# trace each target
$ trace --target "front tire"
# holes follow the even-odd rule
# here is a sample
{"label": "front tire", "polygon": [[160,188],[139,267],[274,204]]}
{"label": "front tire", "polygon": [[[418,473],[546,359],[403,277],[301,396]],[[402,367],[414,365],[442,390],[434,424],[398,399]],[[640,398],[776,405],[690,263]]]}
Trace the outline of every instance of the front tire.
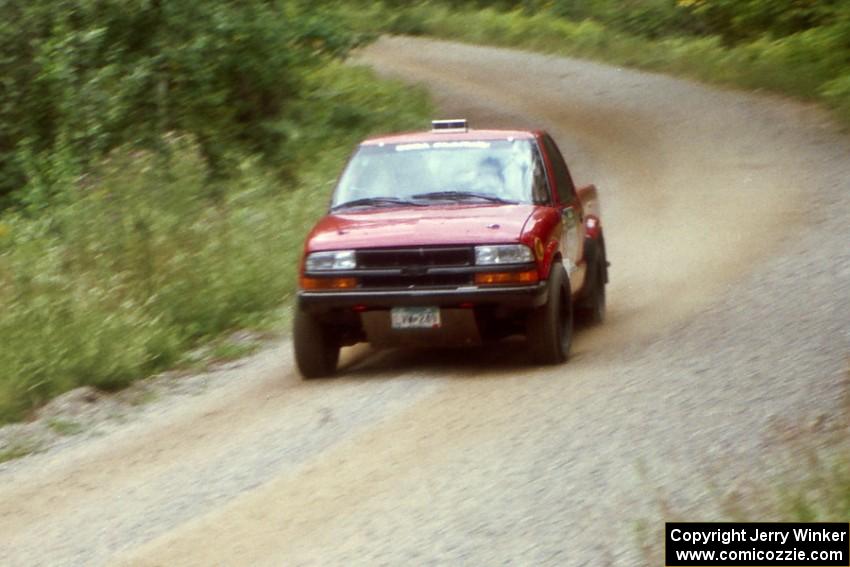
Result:
{"label": "front tire", "polygon": [[296,307],[293,338],[294,352],[297,366],[302,376],[306,379],[326,377],[332,375],[335,371],[339,360],[340,344],[324,326],[313,315]]}
{"label": "front tire", "polygon": [[557,262],[552,265],[549,281],[548,298],[547,303],[533,310],[527,321],[527,338],[533,358],[540,364],[552,365],[563,363],[568,359],[572,341],[573,325],[573,314],[569,279],[561,263]]}

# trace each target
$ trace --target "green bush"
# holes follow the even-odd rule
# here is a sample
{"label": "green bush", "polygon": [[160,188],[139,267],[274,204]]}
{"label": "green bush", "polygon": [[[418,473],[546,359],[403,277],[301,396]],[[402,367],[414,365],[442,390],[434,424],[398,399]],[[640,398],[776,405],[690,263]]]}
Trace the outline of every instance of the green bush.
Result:
{"label": "green bush", "polygon": [[[645,38],[656,39],[673,36],[719,36],[727,46],[764,37],[778,38],[833,24],[850,16],[850,6],[843,0],[821,0],[817,1],[793,0],[512,0],[447,0],[441,3],[454,10],[476,11],[487,8],[503,11],[521,10],[527,15],[542,13],[575,22],[594,20],[612,31]],[[393,0],[386,3],[393,9],[401,9],[410,4]]]}
{"label": "green bush", "polygon": [[721,36],[729,44],[751,41],[760,37],[767,36],[778,38],[795,34],[823,26],[827,26],[848,15],[848,5],[842,0],[819,0],[815,2],[795,0],[680,0],[678,4],[680,9],[689,13],[690,17],[697,22],[697,28],[701,33]]}
{"label": "green bush", "polygon": [[846,123],[850,124],[850,72],[845,74],[822,85],[820,95],[836,110]]}
{"label": "green bush", "polygon": [[64,166],[72,176],[81,174],[110,150],[128,144],[137,147],[156,148],[163,134],[174,131],[190,134],[197,140],[211,178],[229,175],[236,163],[231,153],[250,153],[263,157],[265,164],[285,176],[291,166],[286,149],[286,130],[279,127],[282,119],[297,119],[291,110],[306,94],[305,76],[347,53],[362,38],[350,32],[334,12],[306,2],[250,0],[239,2],[216,0],[202,3],[147,0],[33,0],[26,2],[0,1],[0,78],[0,199],[16,193],[19,201],[35,204],[42,193],[54,194],[53,186],[61,186],[52,156],[62,153]]}

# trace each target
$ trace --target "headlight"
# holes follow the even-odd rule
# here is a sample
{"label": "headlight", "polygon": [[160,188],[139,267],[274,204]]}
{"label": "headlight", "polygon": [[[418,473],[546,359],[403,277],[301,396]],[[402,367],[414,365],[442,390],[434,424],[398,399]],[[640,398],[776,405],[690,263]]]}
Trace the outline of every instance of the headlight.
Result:
{"label": "headlight", "polygon": [[492,265],[529,263],[534,261],[534,256],[532,250],[527,246],[520,244],[502,245],[478,246],[475,247],[475,263],[478,265]]}
{"label": "headlight", "polygon": [[356,268],[356,259],[354,250],[346,250],[342,251],[315,252],[308,255],[305,264],[305,271],[310,272],[319,271],[342,270],[350,270]]}

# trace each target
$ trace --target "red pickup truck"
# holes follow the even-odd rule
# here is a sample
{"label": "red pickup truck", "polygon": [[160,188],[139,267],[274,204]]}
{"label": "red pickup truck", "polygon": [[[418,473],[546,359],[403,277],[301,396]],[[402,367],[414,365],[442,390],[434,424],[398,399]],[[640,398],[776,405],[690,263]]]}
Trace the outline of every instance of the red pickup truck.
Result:
{"label": "red pickup truck", "polygon": [[525,335],[533,357],[542,364],[556,364],[568,360],[575,315],[592,324],[603,321],[608,270],[596,187],[589,185],[576,189],[567,166],[554,140],[545,131],[469,130],[465,120],[433,121],[431,131],[380,137],[363,141],[350,159],[336,187],[328,214],[317,223],[306,239],[300,268],[293,341],[297,366],[305,379],[330,375],[336,370],[341,347],[365,341],[378,346],[406,345],[465,345],[519,334]]}

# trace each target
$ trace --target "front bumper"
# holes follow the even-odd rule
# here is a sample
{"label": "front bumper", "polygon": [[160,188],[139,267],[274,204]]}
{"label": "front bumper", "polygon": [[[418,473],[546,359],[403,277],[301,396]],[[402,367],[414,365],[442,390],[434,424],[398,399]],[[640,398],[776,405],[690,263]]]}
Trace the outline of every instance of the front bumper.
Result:
{"label": "front bumper", "polygon": [[398,306],[426,306],[455,307],[462,304],[503,306],[518,308],[534,308],[545,304],[548,296],[548,282],[543,281],[533,285],[515,286],[464,286],[453,288],[436,288],[380,290],[312,291],[299,291],[297,295],[298,307],[311,312],[323,312],[343,308],[387,309]]}

